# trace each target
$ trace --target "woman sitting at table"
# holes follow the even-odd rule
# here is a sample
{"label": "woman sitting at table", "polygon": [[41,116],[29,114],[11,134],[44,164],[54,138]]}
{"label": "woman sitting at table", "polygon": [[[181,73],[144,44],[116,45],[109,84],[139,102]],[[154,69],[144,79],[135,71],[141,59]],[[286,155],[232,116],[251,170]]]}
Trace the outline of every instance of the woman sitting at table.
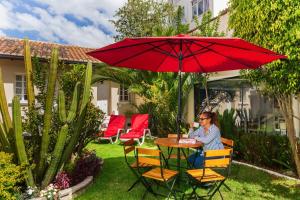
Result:
{"label": "woman sitting at table", "polygon": [[204,112],[202,113],[201,113],[199,118],[199,122],[201,126],[196,130],[194,132],[193,127],[193,122],[190,126],[189,137],[193,138],[202,143],[203,143],[203,150],[197,150],[197,152],[191,155],[188,159],[189,162],[194,165],[195,168],[203,168],[204,154],[202,151],[210,150],[224,149],[224,147],[221,141],[221,137],[219,128],[216,126],[217,118],[216,113],[210,112]]}

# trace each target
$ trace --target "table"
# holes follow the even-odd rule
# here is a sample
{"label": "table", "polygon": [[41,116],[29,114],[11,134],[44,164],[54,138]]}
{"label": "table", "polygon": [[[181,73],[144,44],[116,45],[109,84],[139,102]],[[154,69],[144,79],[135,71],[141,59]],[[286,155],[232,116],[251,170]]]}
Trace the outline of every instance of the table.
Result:
{"label": "table", "polygon": [[[180,151],[182,148],[182,151],[185,157],[187,158],[183,150],[183,149],[190,148],[200,148],[202,145],[202,143],[197,141],[195,144],[190,144],[192,143],[186,144],[180,144],[177,138],[158,138],[153,142],[158,146],[159,150],[161,145],[162,146],[168,147],[177,148],[177,170],[180,171]],[[164,159],[166,158],[163,155]]]}

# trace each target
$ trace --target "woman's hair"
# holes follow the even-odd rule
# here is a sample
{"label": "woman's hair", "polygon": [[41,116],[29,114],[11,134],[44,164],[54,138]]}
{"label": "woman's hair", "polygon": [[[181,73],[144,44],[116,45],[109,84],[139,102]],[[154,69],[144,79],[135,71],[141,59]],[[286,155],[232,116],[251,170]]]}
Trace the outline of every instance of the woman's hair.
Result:
{"label": "woman's hair", "polygon": [[206,117],[211,119],[211,124],[216,124],[214,125],[219,126],[218,122],[218,118],[216,113],[215,112],[205,111],[203,112],[198,116],[200,116],[202,114],[206,116]]}

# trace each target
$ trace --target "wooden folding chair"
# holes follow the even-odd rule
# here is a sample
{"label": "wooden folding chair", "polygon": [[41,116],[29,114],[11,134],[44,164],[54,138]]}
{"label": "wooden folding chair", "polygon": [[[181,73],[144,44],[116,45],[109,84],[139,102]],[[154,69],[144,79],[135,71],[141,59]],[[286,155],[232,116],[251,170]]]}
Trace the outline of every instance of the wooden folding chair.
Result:
{"label": "wooden folding chair", "polygon": [[222,137],[221,136],[221,141],[225,149],[233,149],[234,145],[234,141],[233,140]]}
{"label": "wooden folding chair", "polygon": [[[191,182],[193,191],[192,192],[189,199],[195,197],[196,199],[204,197],[209,197],[210,200],[218,191],[220,195],[223,200],[223,197],[219,189],[224,183],[229,175],[229,171],[231,163],[232,149],[224,149],[222,150],[208,150],[204,152],[204,168],[202,169],[188,170],[187,173],[189,175]],[[197,188],[202,185],[207,183],[211,183],[213,184],[206,196],[199,196],[196,192]],[[215,169],[223,170],[225,172],[221,174],[222,173],[215,171]]]}
{"label": "wooden folding chair", "polygon": [[[233,149],[234,145],[234,141],[233,140],[222,137],[221,136],[221,141],[225,149],[232,149],[232,158],[233,156],[233,151],[234,153]],[[232,191],[230,187],[225,183],[224,182],[224,186],[230,191]],[[229,173],[230,175],[230,170]]]}
{"label": "wooden folding chair", "polygon": [[[156,196],[158,195],[165,196],[169,199],[170,195],[172,195],[176,200],[176,194],[173,188],[175,184],[177,177],[178,171],[163,168],[162,157],[161,151],[159,150],[141,148],[137,148],[137,159],[138,163],[141,163],[149,165],[156,166],[156,167],[150,170],[143,173],[142,172],[143,181],[145,184],[146,190],[144,194],[143,195],[142,199],[144,199],[147,193],[149,192]],[[153,183],[164,183],[164,185],[168,190],[169,191],[168,195],[164,195],[156,193],[153,192],[152,187]],[[140,170],[139,164],[138,166],[138,170]]]}
{"label": "wooden folding chair", "polygon": [[[123,143],[123,145],[125,161],[127,165],[132,172],[137,178],[137,179],[131,186],[127,191],[129,192],[130,191],[140,182],[141,182],[141,175],[137,169],[138,169],[138,163],[136,157],[136,152],[135,141],[132,139]],[[140,163],[139,166],[141,170],[142,168],[145,170],[149,169],[153,166],[152,165],[143,163]],[[128,154],[131,154],[129,153],[133,153],[135,161],[131,162],[129,161]]]}

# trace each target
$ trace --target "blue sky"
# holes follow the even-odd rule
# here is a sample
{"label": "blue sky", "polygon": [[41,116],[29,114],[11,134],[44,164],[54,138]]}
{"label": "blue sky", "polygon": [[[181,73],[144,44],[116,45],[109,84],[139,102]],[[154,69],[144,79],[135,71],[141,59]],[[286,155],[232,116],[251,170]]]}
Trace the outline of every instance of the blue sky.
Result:
{"label": "blue sky", "polygon": [[0,0],[0,35],[22,38],[27,37],[31,39],[70,44],[78,45],[88,47],[99,47],[114,42],[112,37],[115,33],[113,25],[108,21],[114,18],[113,17],[116,10],[124,4],[125,0],[22,0]]}
{"label": "blue sky", "polygon": [[[115,11],[124,4],[126,0],[0,0],[0,36],[3,35],[21,38],[27,37],[31,39],[70,44],[88,47],[100,47],[114,42],[112,36],[116,33],[113,25],[108,21],[114,18],[113,17]],[[214,12],[224,9],[224,7],[228,0],[214,0],[215,7]]]}

